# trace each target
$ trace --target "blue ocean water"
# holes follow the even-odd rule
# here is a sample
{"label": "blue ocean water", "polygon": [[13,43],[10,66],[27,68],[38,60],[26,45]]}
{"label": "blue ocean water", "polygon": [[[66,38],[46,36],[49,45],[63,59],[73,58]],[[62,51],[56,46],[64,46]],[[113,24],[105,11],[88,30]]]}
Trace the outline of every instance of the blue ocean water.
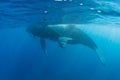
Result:
{"label": "blue ocean water", "polygon": [[[120,5],[119,0],[63,0],[0,0],[0,80],[120,80]],[[64,48],[60,48],[57,43],[49,40],[46,41],[47,45],[47,51],[48,56],[45,55],[42,50],[39,38],[33,36],[26,32],[26,28],[30,25],[36,23],[52,25],[59,24],[78,24],[77,28],[78,27],[86,33],[94,40],[97,45],[102,51],[105,57],[106,61],[103,66],[97,56],[96,52],[85,46],[80,44],[76,45],[68,45]]]}

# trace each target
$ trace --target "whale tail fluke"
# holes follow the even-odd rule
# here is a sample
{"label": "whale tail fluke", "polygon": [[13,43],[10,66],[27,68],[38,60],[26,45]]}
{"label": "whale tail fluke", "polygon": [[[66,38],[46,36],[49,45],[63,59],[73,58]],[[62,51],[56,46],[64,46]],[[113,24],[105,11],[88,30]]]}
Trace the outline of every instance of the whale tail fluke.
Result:
{"label": "whale tail fluke", "polygon": [[103,50],[101,50],[97,48],[95,50],[102,64],[105,65],[106,59],[105,61],[105,57],[102,51]]}

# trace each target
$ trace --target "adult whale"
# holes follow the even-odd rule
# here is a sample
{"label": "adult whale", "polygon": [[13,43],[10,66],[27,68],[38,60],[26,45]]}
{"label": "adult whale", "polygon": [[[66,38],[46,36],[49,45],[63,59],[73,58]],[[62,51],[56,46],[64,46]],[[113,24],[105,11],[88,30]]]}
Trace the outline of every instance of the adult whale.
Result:
{"label": "adult whale", "polygon": [[103,55],[99,49],[98,48],[95,42],[84,32],[77,27],[76,26],[80,25],[78,24],[65,24],[49,25],[45,25],[37,24],[35,25],[30,26],[27,28],[27,32],[28,32],[35,36],[39,37],[41,42],[42,48],[45,54],[46,52],[46,46],[45,39],[49,39],[53,41],[58,42],[58,44],[61,45],[59,46],[63,48],[68,44],[82,44],[94,50],[97,54],[100,60],[104,65],[105,61],[105,60]]}

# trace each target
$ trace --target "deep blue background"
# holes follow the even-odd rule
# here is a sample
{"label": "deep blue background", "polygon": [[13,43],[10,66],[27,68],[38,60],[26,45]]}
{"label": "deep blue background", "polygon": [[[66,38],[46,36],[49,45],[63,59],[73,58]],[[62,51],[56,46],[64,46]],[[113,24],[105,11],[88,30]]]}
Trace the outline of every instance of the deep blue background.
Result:
{"label": "deep blue background", "polygon": [[[120,12],[120,8],[117,0],[112,2],[108,1],[98,2],[91,0],[84,0],[82,1],[78,0],[74,0],[70,3],[69,0],[65,2],[56,2],[53,0],[0,0],[0,80],[120,80],[120,41],[119,30],[120,25],[119,20]],[[49,24],[74,23],[83,25],[82,29],[91,36],[96,43],[103,52],[105,56],[106,60],[106,64],[104,65],[101,64],[95,52],[87,47],[82,45],[68,45],[63,49],[60,48],[57,43],[47,40],[47,46],[48,56],[46,56],[43,52],[41,48],[40,42],[38,38],[33,36],[26,32],[26,27],[27,27],[33,23],[39,23],[43,24],[44,21],[44,23]],[[90,10],[90,8],[95,8],[95,10]],[[80,3],[83,3],[83,6],[80,6]],[[101,13],[97,12],[98,10],[102,11]],[[48,13],[44,13],[44,11],[48,11]]]}

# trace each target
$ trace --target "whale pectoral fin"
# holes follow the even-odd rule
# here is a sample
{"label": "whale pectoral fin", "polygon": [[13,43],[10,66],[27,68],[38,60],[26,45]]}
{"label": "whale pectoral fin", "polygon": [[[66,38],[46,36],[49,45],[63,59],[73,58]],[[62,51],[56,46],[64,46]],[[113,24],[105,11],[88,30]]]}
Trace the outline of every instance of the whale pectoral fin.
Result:
{"label": "whale pectoral fin", "polygon": [[44,38],[40,38],[41,43],[41,47],[42,47],[44,53],[47,54],[46,45],[45,39]]}
{"label": "whale pectoral fin", "polygon": [[63,48],[68,44],[66,43],[70,40],[72,40],[72,38],[66,37],[59,37],[58,41],[61,48]]}
{"label": "whale pectoral fin", "polygon": [[106,61],[102,51],[98,49],[96,49],[96,52],[102,64],[103,64],[104,66]]}
{"label": "whale pectoral fin", "polygon": [[67,42],[59,42],[60,47],[63,48],[66,46]]}

